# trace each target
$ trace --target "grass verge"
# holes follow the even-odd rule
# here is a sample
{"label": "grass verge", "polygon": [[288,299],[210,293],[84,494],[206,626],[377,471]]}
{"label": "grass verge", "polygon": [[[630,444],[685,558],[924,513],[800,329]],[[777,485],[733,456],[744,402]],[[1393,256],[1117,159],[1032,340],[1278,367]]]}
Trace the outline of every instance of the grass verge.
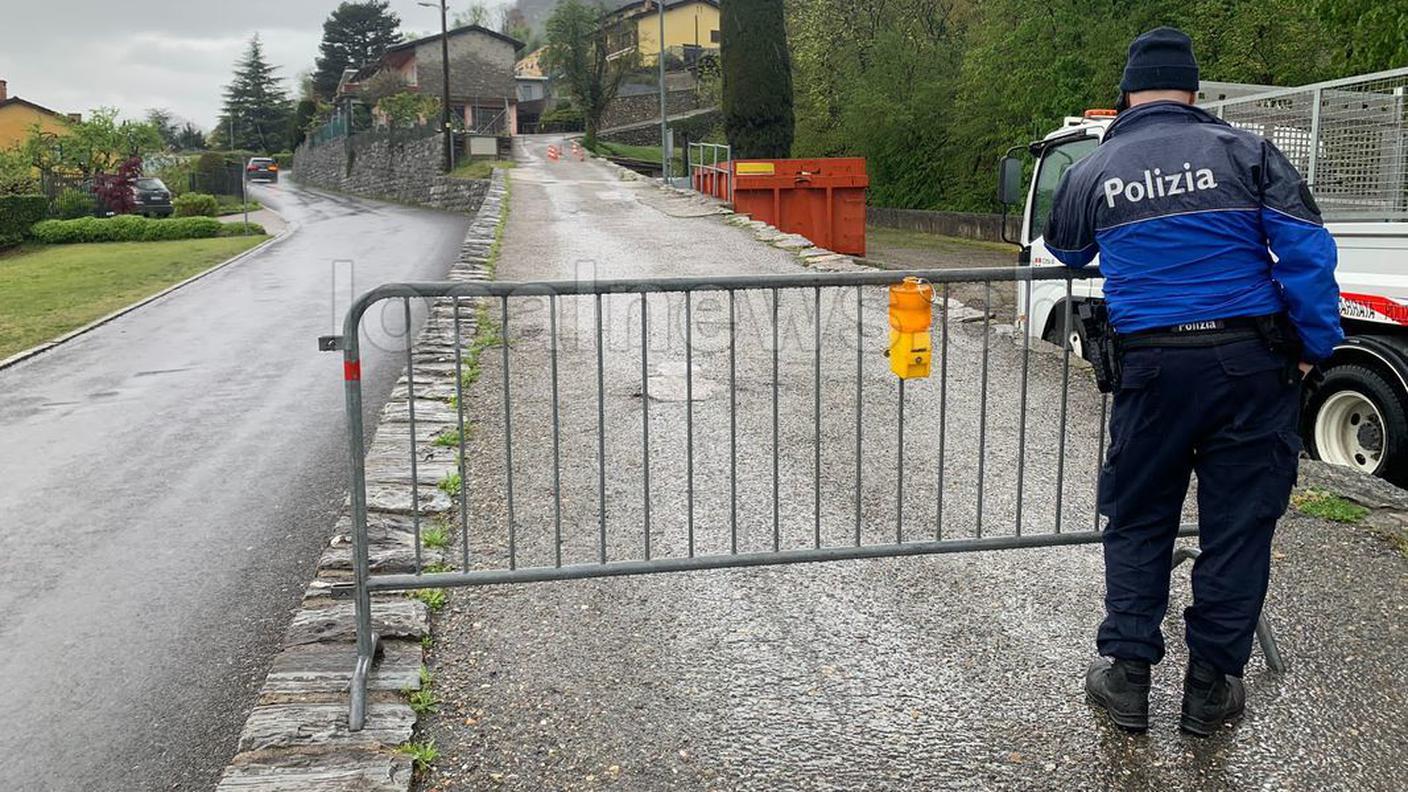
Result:
{"label": "grass verge", "polygon": [[46,246],[30,244],[0,257],[0,359],[84,325],[205,270],[267,239],[263,235],[154,242],[88,243]]}
{"label": "grass verge", "polygon": [[951,250],[957,248],[977,248],[1010,254],[1015,258],[1016,248],[1011,244],[978,240],[934,234],[916,231],[877,226],[867,226],[867,241],[869,245],[888,247],[928,250]]}
{"label": "grass verge", "polygon": [[1309,516],[1340,523],[1353,524],[1361,522],[1369,513],[1368,509],[1325,490],[1314,488],[1309,488],[1294,493],[1291,498],[1291,505],[1298,511]]}
{"label": "grass verge", "polygon": [[493,169],[497,168],[506,170],[515,167],[515,163],[511,161],[497,160],[474,160],[461,164],[448,174],[450,177],[466,179],[487,179],[491,177]]}
{"label": "grass verge", "polygon": [[[661,146],[653,146],[626,144],[603,141],[598,141],[592,152],[599,155],[606,156],[624,157],[652,163],[659,163],[662,158]],[[677,151],[672,160],[672,171],[677,174],[683,173],[683,156]]]}

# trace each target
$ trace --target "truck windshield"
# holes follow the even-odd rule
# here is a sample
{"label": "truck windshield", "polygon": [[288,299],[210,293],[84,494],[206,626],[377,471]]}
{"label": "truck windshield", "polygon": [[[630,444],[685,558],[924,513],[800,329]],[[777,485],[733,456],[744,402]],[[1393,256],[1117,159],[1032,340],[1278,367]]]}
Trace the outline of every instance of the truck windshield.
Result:
{"label": "truck windshield", "polygon": [[1033,239],[1043,234],[1051,211],[1055,191],[1064,173],[1074,164],[1095,150],[1099,141],[1093,137],[1082,137],[1046,148],[1040,161],[1033,199],[1029,238]]}

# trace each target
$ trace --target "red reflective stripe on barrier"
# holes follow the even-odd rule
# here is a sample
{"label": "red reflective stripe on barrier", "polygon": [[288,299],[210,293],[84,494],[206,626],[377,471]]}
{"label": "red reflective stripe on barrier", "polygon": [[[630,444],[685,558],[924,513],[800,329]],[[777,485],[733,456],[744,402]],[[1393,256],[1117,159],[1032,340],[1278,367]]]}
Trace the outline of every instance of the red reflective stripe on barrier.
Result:
{"label": "red reflective stripe on barrier", "polygon": [[344,361],[344,379],[347,381],[359,381],[361,377],[360,365],[360,361]]}

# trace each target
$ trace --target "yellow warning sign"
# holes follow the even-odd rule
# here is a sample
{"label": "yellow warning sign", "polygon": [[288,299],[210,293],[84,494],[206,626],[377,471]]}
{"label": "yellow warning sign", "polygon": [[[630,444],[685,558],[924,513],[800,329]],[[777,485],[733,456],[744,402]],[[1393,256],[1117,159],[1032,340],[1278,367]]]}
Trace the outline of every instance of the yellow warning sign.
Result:
{"label": "yellow warning sign", "polygon": [[735,166],[737,175],[775,175],[775,163],[771,162],[738,162]]}

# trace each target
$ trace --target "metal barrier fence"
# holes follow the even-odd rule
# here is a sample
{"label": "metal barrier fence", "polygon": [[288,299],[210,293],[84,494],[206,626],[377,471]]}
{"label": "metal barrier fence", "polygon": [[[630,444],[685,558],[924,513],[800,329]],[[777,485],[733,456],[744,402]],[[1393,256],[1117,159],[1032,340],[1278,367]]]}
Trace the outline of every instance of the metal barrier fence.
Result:
{"label": "metal barrier fence", "polygon": [[730,203],[733,201],[733,176],[731,168],[731,146],[724,144],[689,142],[687,151],[690,182],[692,188]]}
{"label": "metal barrier fence", "polygon": [[[350,728],[361,729],[366,712],[366,681],[379,648],[372,621],[372,594],[442,588],[783,564],[1056,546],[1100,542],[1095,478],[1104,454],[1107,399],[1073,383],[1071,353],[1033,355],[1029,333],[997,336],[993,286],[1064,279],[1069,299],[1072,281],[1099,273],[1058,267],[521,282],[388,283],[361,296],[347,312],[342,335],[324,346],[343,349],[350,453],[353,582],[335,587],[335,594],[354,597],[358,658],[350,689]],[[376,324],[364,322],[375,305],[386,323],[405,326],[406,371],[392,398],[405,399],[390,428],[383,422],[373,452],[383,461],[389,448],[409,452],[410,479],[378,480],[369,493],[362,413],[362,338]],[[887,332],[883,288],[913,276],[934,285],[930,336],[936,376],[923,380],[896,379],[879,354]],[[412,573],[375,573],[369,560],[369,501],[394,514],[415,537]],[[442,513],[454,513],[459,570],[427,569],[421,504],[440,498]],[[488,431],[502,436],[501,458],[465,458]],[[417,345],[409,343],[414,303],[428,300],[431,318]],[[1281,665],[1265,623],[1257,632],[1273,670]],[[563,398],[561,382],[595,391],[595,399]],[[455,381],[431,386],[417,380],[431,372]],[[954,296],[981,297],[982,309],[970,309]],[[379,532],[392,514],[378,514]]]}
{"label": "metal barrier fence", "polygon": [[1408,107],[1408,67],[1291,88],[1278,89],[1205,104],[1204,108],[1237,127],[1254,132],[1274,142],[1305,177],[1327,220],[1400,220],[1408,218]]}

